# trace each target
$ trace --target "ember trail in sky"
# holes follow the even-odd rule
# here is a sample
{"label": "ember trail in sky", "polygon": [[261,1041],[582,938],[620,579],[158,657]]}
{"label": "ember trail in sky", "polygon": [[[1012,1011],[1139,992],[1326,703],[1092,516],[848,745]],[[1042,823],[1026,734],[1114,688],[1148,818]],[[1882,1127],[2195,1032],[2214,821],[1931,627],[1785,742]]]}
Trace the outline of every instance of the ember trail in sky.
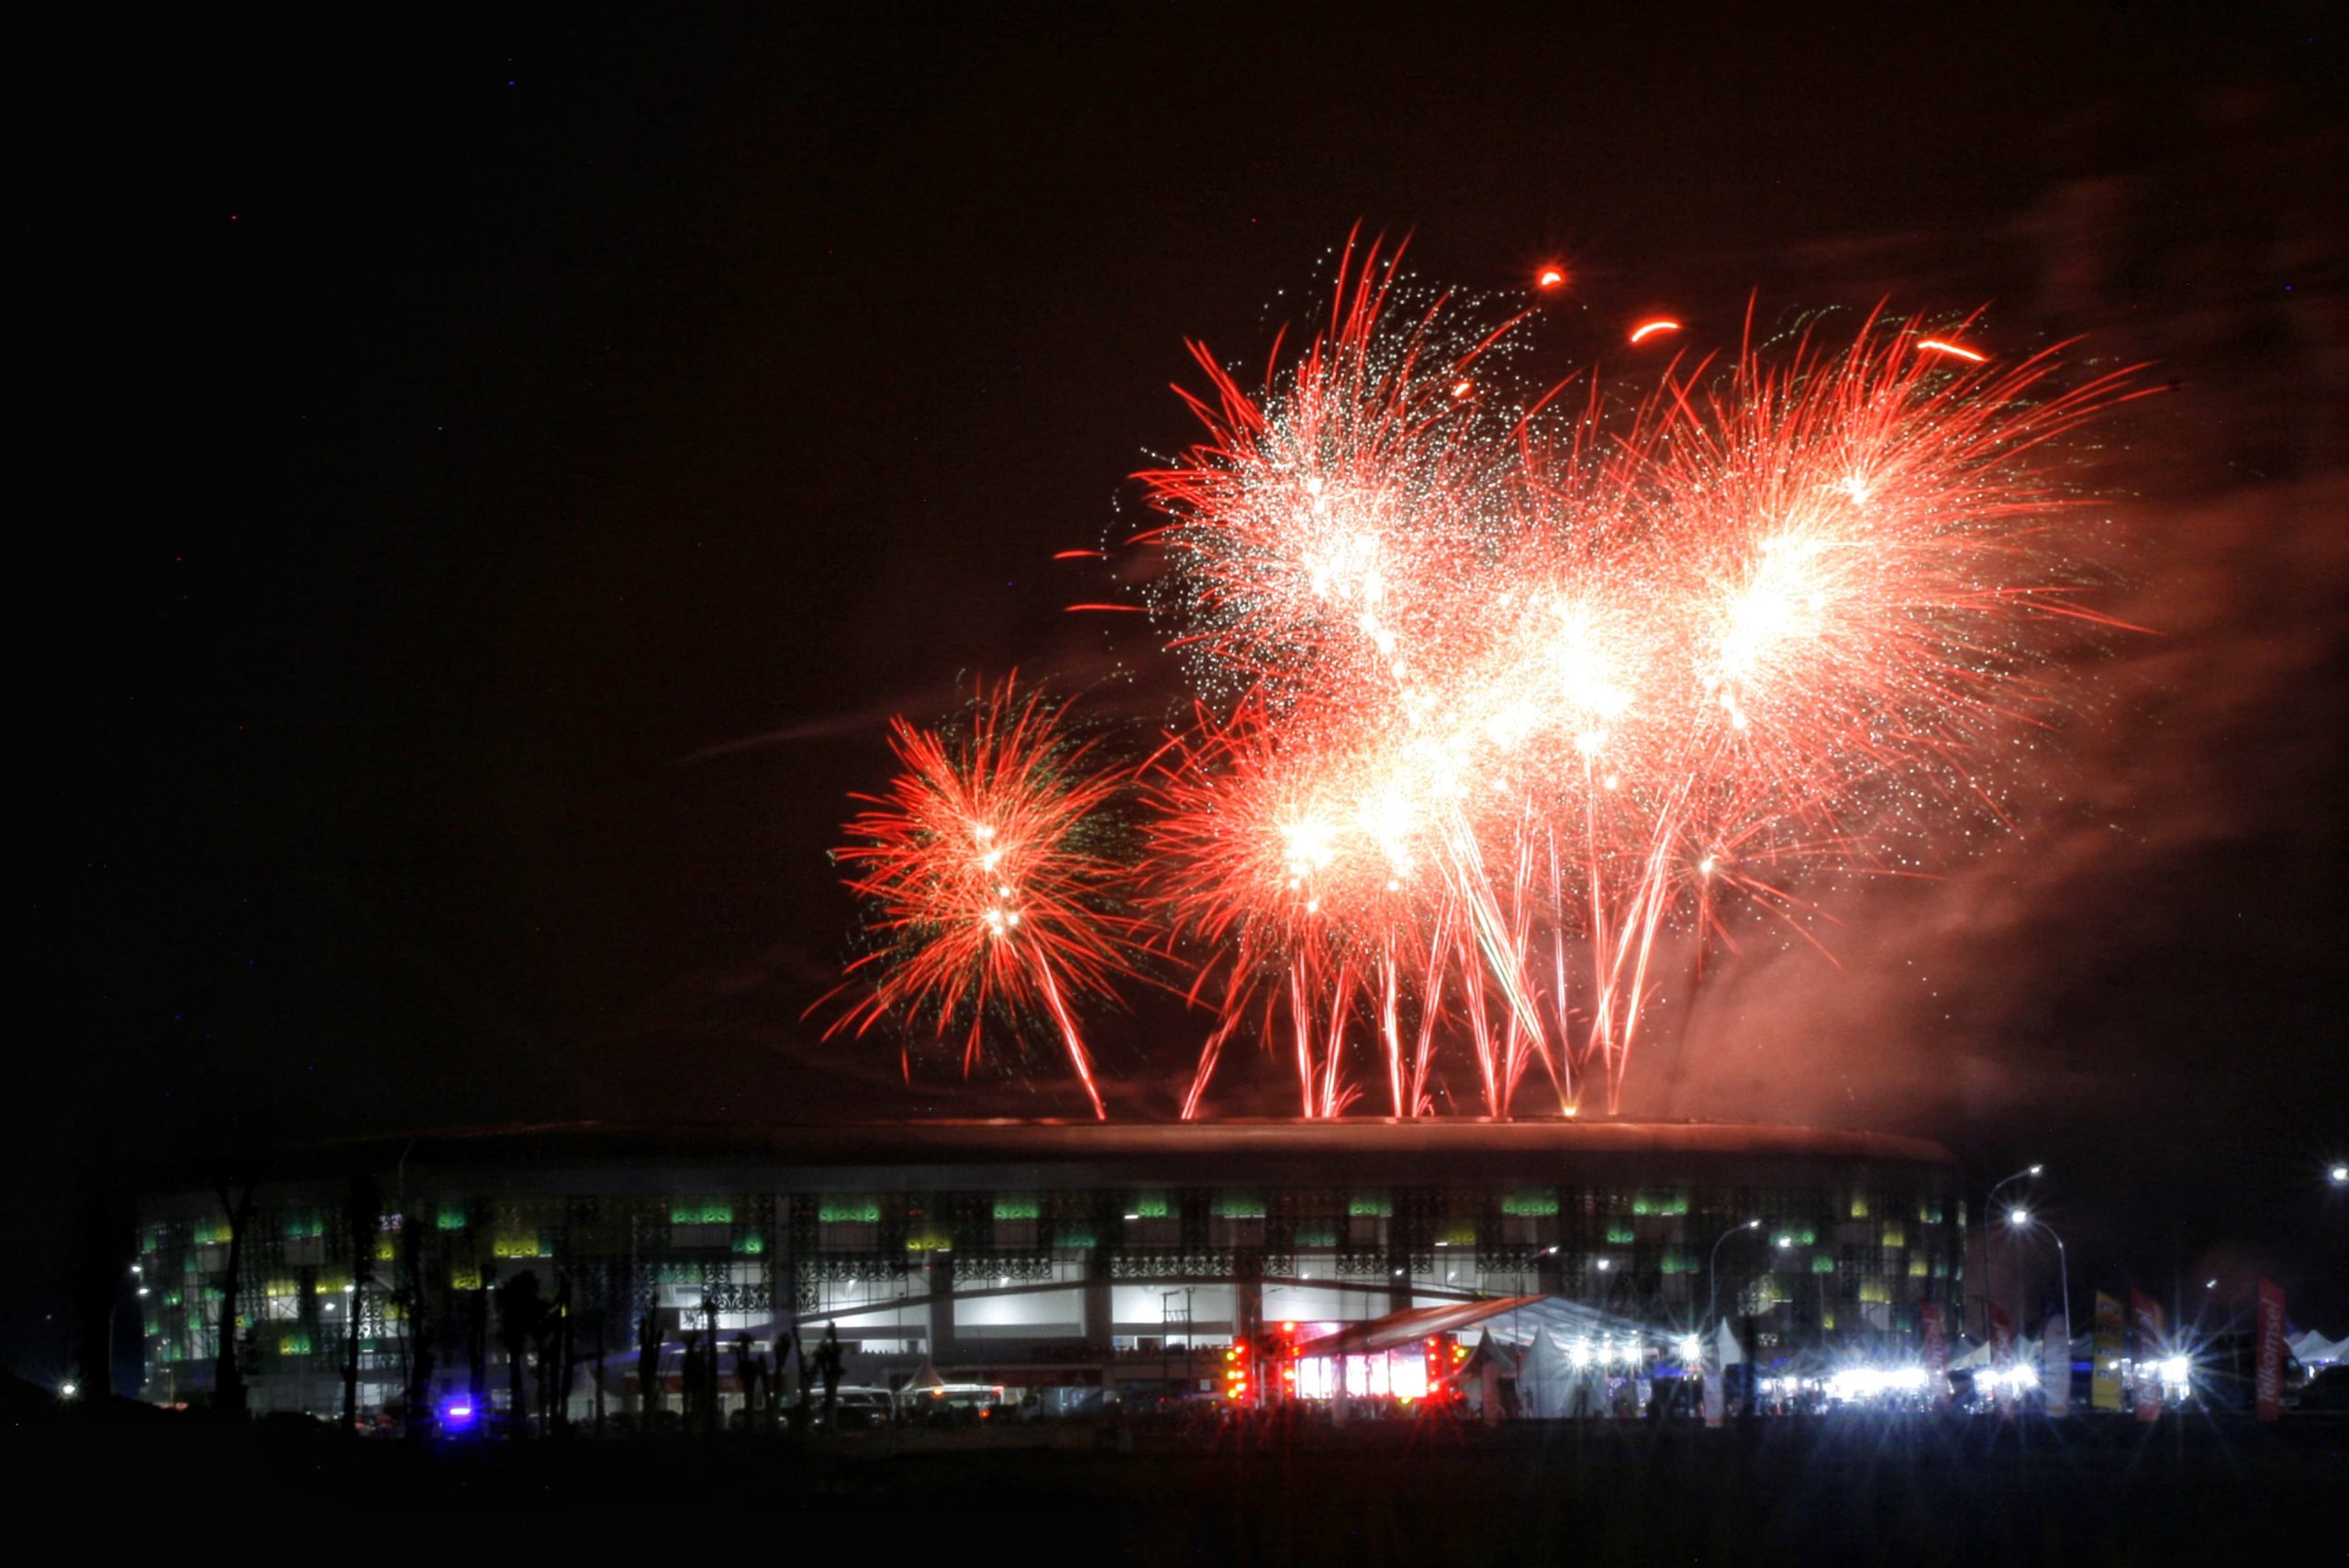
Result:
{"label": "ember trail in sky", "polygon": [[[2060,628],[2103,624],[2058,526],[2071,506],[2048,444],[2137,392],[2123,371],[2065,385],[2057,349],[2007,364],[1959,325],[1873,316],[1831,343],[1820,330],[1743,347],[1731,362],[1675,359],[1643,397],[1621,402],[1589,385],[1531,386],[1514,367],[1540,309],[1456,298],[1408,278],[1390,250],[1349,244],[1322,328],[1252,387],[1198,344],[1197,443],[1140,478],[1160,518],[1127,544],[1164,557],[1148,606],[1193,679],[1195,712],[1138,765],[1069,745],[1056,710],[1007,684],[984,692],[960,726],[897,731],[904,777],[851,828],[847,862],[880,943],[852,971],[852,1022],[966,1039],[966,1070],[987,1024],[1060,1039],[1097,1116],[1102,1105],[1071,1007],[1147,973],[1173,976],[1212,1018],[1183,1113],[1203,1116],[1233,1040],[1250,1038],[1293,1073],[1301,1114],[1435,1115],[1439,1073],[1464,1071],[1480,1113],[1618,1111],[1646,1007],[1663,982],[1664,931],[1730,941],[1724,912],[1741,905],[1802,930],[1803,884],[1825,869],[1911,871],[1932,862],[1936,838],[1985,817],[2009,821],[2014,733],[2065,700],[2050,660]],[[1075,849],[1113,816],[1141,829],[1120,865]],[[1652,319],[1630,335],[1662,350],[1684,336],[1679,321]]]}

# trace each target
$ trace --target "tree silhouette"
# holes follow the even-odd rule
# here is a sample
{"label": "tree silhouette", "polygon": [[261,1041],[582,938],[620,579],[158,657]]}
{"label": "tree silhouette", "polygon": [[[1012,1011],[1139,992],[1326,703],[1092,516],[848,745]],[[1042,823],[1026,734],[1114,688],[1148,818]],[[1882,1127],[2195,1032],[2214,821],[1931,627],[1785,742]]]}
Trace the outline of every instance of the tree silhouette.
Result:
{"label": "tree silhouette", "polygon": [[231,1196],[232,1179],[224,1173],[216,1178],[215,1186],[228,1218],[229,1236],[216,1347],[214,1408],[227,1413],[243,1414],[248,1405],[239,1358],[238,1307],[244,1243],[251,1217],[256,1183],[246,1176],[235,1196]]}
{"label": "tree silhouette", "polygon": [[345,1219],[351,1253],[351,1289],[347,1306],[345,1362],[343,1371],[343,1429],[350,1434],[357,1431],[357,1391],[364,1294],[372,1279],[374,1241],[382,1210],[381,1192],[371,1176],[362,1172],[354,1174],[346,1196]]}
{"label": "tree silhouette", "polygon": [[510,1412],[515,1436],[525,1430],[526,1408],[525,1362],[532,1338],[539,1332],[546,1309],[534,1272],[527,1270],[496,1287],[495,1301],[499,1336],[507,1358]]}
{"label": "tree silhouette", "polygon": [[639,1418],[640,1430],[649,1434],[652,1425],[651,1418],[662,1408],[663,1402],[660,1383],[660,1368],[662,1342],[657,1302],[648,1302],[644,1307],[638,1331],[638,1349]]}
{"label": "tree silhouette", "polygon": [[422,1253],[423,1227],[410,1223],[404,1213],[399,1232],[393,1293],[402,1318],[400,1337],[405,1377],[406,1431],[412,1437],[424,1436],[435,1355],[432,1341],[432,1326],[428,1315]]}

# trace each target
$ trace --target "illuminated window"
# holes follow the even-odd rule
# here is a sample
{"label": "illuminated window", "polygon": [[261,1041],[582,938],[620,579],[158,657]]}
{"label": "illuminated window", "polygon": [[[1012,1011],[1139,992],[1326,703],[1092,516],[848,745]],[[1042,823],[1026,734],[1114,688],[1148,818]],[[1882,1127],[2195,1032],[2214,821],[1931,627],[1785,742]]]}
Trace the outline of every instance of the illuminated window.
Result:
{"label": "illuminated window", "polygon": [[1865,1193],[1854,1193],[1849,1201],[1849,1218],[1854,1219],[1864,1219],[1870,1217],[1870,1200]]}

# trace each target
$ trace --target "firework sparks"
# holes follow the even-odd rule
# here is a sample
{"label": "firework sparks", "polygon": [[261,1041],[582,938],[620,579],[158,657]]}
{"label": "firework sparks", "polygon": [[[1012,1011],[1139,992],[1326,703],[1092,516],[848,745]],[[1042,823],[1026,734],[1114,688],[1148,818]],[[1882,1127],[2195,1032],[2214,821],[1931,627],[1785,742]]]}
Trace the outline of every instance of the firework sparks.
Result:
{"label": "firework sparks", "polygon": [[[1475,366],[1523,319],[1475,319],[1407,288],[1376,246],[1348,254],[1327,331],[1253,393],[1195,349],[1214,392],[1191,401],[1208,434],[1172,466],[1141,475],[1167,521],[1140,535],[1174,565],[1156,606],[1212,702],[1153,785],[1157,903],[1174,940],[1204,953],[1200,994],[1219,1012],[1186,1114],[1195,1114],[1239,1019],[1295,1062],[1305,1114],[1335,1115],[1353,1091],[1341,1063],[1364,1040],[1397,1116],[1425,1112],[1431,1051],[1464,1038],[1486,1112],[1503,1116],[1535,1071],[1570,1113],[1589,1080],[1616,1108],[1669,922],[1723,936],[1720,905],[1734,896],[1794,920],[1806,907],[1775,878],[1796,865],[1867,861],[1870,826],[1886,811],[1987,793],[1981,779],[1997,729],[2042,701],[2037,628],[2077,610],[2038,535],[2058,499],[2027,454],[2126,393],[2114,376],[2056,394],[2047,356],[2000,372],[1963,346],[1872,317],[1843,350],[1747,355],[1715,381],[1673,380],[1622,423],[1603,405],[1560,416]],[[1679,329],[1659,318],[1632,338]]]}
{"label": "firework sparks", "polygon": [[1134,921],[1119,911],[1116,891],[1125,867],[1104,843],[1104,820],[1129,780],[1070,731],[1062,710],[1008,679],[977,695],[963,724],[949,728],[920,728],[893,720],[889,744],[902,770],[890,789],[846,825],[851,843],[834,852],[865,909],[864,928],[874,949],[852,965],[838,995],[855,996],[826,1036],[852,1028],[860,1036],[887,1018],[912,1036],[962,1034],[965,1073],[978,1061],[989,1019],[1023,1036],[1040,1025],[1057,1036],[1097,1117],[1107,1115],[1073,1008],[1085,1000],[1115,1000],[1119,981],[1132,977]]}
{"label": "firework sparks", "polygon": [[[2064,502],[2037,454],[2131,390],[2120,373],[2061,390],[2049,353],[2002,367],[1954,339],[1876,316],[1831,350],[1810,339],[1665,377],[1646,399],[1618,408],[1593,388],[1580,407],[1515,384],[1508,362],[1531,308],[1458,301],[1408,283],[1382,246],[1348,244],[1324,328],[1252,388],[1195,343],[1207,391],[1184,395],[1205,434],[1169,463],[1139,475],[1160,517],[1129,542],[1166,558],[1147,604],[1077,603],[1071,611],[1153,614],[1197,686],[1195,717],[1136,776],[1099,765],[1036,697],[988,691],[959,730],[894,729],[901,777],[852,822],[841,851],[875,949],[850,971],[860,998],[833,1027],[963,1035],[965,1069],[980,1053],[984,1018],[1038,1021],[1057,1034],[1097,1115],[1103,1106],[1071,1004],[1111,997],[1144,950],[1189,968],[1189,998],[1212,1013],[1183,1112],[1201,1115],[1232,1040],[1251,1036],[1293,1074],[1303,1115],[1334,1117],[1361,1103],[1406,1118],[1464,1103],[1505,1117],[1531,1092],[1571,1117],[1595,1094],[1611,1112],[1679,936],[1735,945],[1725,912],[1737,906],[1810,940],[1799,875],[1911,860],[1890,850],[1976,806],[1998,812],[2003,733],[2049,705],[2049,626],[2095,621],[2047,528]],[[1138,864],[1103,846],[1097,824],[1130,784],[1144,807]],[[1683,327],[1659,317],[1631,330],[1634,346]],[[1564,286],[1555,265],[1535,273],[1535,294]]]}

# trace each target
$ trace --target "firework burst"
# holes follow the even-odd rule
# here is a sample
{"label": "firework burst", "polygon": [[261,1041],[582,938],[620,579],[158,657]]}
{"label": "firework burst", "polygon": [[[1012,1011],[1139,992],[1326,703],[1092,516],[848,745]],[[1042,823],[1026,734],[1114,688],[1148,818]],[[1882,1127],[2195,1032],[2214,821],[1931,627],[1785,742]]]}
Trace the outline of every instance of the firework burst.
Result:
{"label": "firework burst", "polygon": [[[901,778],[852,823],[841,851],[875,949],[850,971],[859,997],[834,1029],[896,1019],[914,1034],[962,1034],[967,1070],[988,1017],[1048,1021],[1100,1113],[1071,999],[1109,999],[1145,950],[1190,970],[1189,999],[1212,1013],[1183,1113],[1200,1115],[1230,1042],[1246,1035],[1290,1066],[1303,1115],[1333,1117],[1361,1104],[1408,1118],[1463,1105],[1507,1117],[1529,1091],[1570,1115],[1591,1095],[1618,1110],[1628,1064],[1680,938],[1732,943],[1729,910],[1776,917],[1808,940],[1803,879],[1831,868],[1911,871],[1917,844],[1970,811],[2003,812],[2008,738],[2051,711],[2051,627],[2097,620],[2053,529],[2067,501],[2045,462],[2048,443],[2129,395],[2124,372],[2064,388],[2054,352],[2006,366],[1955,329],[1873,316],[1834,348],[1806,333],[1715,366],[1676,361],[1637,402],[1534,391],[1510,371],[1531,310],[1411,285],[1382,246],[1348,244],[1322,328],[1250,386],[1197,344],[1199,440],[1141,479],[1160,517],[1130,542],[1165,559],[1148,605],[1197,687],[1194,717],[1136,773],[1102,766],[1049,707],[1002,684],[954,731],[894,728]],[[1142,807],[1139,857],[1111,848],[1099,828],[1130,786]],[[1633,347],[1687,328],[1661,317],[1631,331]]]}
{"label": "firework burst", "polygon": [[1871,317],[1844,348],[1745,351],[1726,373],[1669,371],[1656,395],[1629,409],[1522,395],[1492,361],[1525,316],[1469,311],[1399,284],[1393,256],[1350,249],[1326,331],[1251,392],[1196,347],[1212,390],[1189,401],[1207,435],[1172,464],[1140,475],[1166,520],[1138,538],[1173,563],[1154,606],[1212,703],[1153,784],[1155,884],[1169,931],[1192,952],[1219,1023],[1201,1058],[1190,1115],[1241,1019],[1296,1062],[1304,1113],[1330,1116],[1349,1101],[1349,1054],[1380,1062],[1393,1114],[1422,1114],[1435,1046],[1464,1040],[1483,1110],[1505,1116],[1531,1074],[1571,1112],[1589,1082],[1615,1109],[1670,925],[1726,935],[1720,911],[1731,899],[1792,917],[1805,909],[1783,874],[1822,863],[1869,864],[1887,821],[1996,799],[1991,742],[2044,706],[2045,624],[2085,617],[2045,534],[2062,498],[2032,459],[2044,444],[2127,394],[2118,375],[2055,393],[2049,354],[2007,369],[1950,338]]}
{"label": "firework burst", "polygon": [[910,1039],[960,1036],[965,1073],[979,1061],[990,1021],[1022,1040],[1041,1026],[1056,1035],[1096,1116],[1107,1116],[1074,1009],[1085,1000],[1115,1001],[1119,981],[1133,977],[1135,921],[1121,910],[1118,890],[1127,868],[1115,851],[1110,816],[1130,776],[1071,730],[1063,710],[1010,679],[980,690],[961,725],[931,729],[893,720],[889,742],[901,770],[891,788],[845,826],[850,842],[833,853],[864,907],[863,929],[872,950],[851,965],[845,984],[827,998],[855,998],[826,1033],[864,1032],[887,1018]]}

